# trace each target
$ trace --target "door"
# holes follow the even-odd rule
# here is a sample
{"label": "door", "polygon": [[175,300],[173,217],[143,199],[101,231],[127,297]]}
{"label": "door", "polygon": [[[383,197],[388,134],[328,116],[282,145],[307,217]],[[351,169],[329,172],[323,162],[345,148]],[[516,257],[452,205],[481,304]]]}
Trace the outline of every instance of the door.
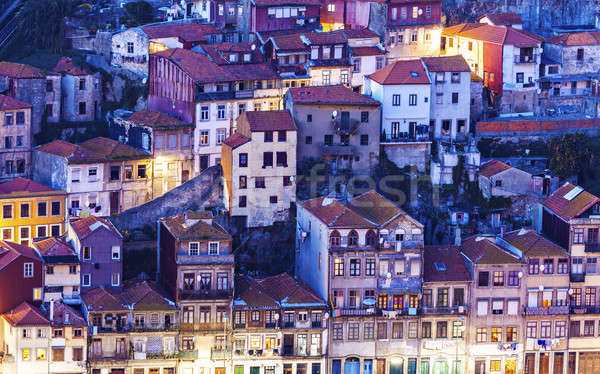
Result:
{"label": "door", "polygon": [[574,352],[570,352],[568,358],[568,374],[575,374],[576,357],[576,353]]}
{"label": "door", "polygon": [[409,138],[414,139],[416,138],[416,132],[417,122],[409,122]]}
{"label": "door", "polygon": [[385,374],[385,359],[378,359],[377,362],[377,370],[376,374]]}
{"label": "door", "polygon": [[560,352],[556,352],[555,351],[554,356],[553,374],[563,374],[564,363],[564,353]]}
{"label": "door", "polygon": [[351,358],[346,359],[344,365],[344,374],[360,374],[360,363],[359,359],[354,357],[349,357]]}
{"label": "door", "polygon": [[200,170],[202,171],[208,168],[209,164],[209,156],[207,155],[201,155],[200,158]]}
{"label": "door", "polygon": [[347,111],[342,111],[341,114],[341,128],[344,130],[349,130],[350,128],[350,118],[349,114],[351,114]]}
{"label": "door", "polygon": [[540,353],[539,360],[539,374],[549,374],[549,354],[547,353]]}
{"label": "door", "polygon": [[225,367],[215,367],[215,374],[225,374]]}
{"label": "door", "polygon": [[244,374],[244,366],[242,365],[236,365],[234,368],[234,374]]}
{"label": "door", "polygon": [[341,360],[333,360],[332,363],[332,374],[341,374]]}
{"label": "door", "polygon": [[390,361],[390,369],[389,374],[402,374],[404,373],[403,366],[403,359],[401,358],[395,358]]}
{"label": "door", "polygon": [[292,355],[293,353],[294,339],[294,335],[292,334],[285,334],[284,337],[284,345],[283,349],[284,355]]}
{"label": "door", "polygon": [[182,178],[181,176],[182,183],[184,183],[188,181],[189,179],[189,170],[182,170]]}
{"label": "door", "polygon": [[434,374],[448,374],[448,365],[447,361],[443,360],[435,361]]}
{"label": "door", "polygon": [[485,367],[486,363],[485,360],[476,360],[475,363],[475,374],[485,374],[486,372]]}
{"label": "door", "polygon": [[250,374],[260,374],[260,367],[250,367]]}
{"label": "door", "polygon": [[372,360],[366,359],[363,364],[363,374],[372,374],[373,367],[373,363]]}
{"label": "door", "polygon": [[505,374],[516,374],[516,360],[506,360],[505,365]]}
{"label": "door", "polygon": [[430,369],[429,368],[429,361],[421,361],[421,367],[420,374],[429,374]]}
{"label": "door", "polygon": [[392,122],[391,125],[391,134],[390,134],[392,139],[397,139],[399,138],[400,130],[400,123],[398,122]]}
{"label": "door", "polygon": [[169,314],[165,314],[165,328],[168,329],[171,327],[171,316]]}
{"label": "door", "polygon": [[192,16],[193,4],[192,2],[186,4],[186,17],[190,17]]}
{"label": "door", "polygon": [[116,191],[110,193],[110,215],[118,214],[119,212],[119,193],[120,192]]}

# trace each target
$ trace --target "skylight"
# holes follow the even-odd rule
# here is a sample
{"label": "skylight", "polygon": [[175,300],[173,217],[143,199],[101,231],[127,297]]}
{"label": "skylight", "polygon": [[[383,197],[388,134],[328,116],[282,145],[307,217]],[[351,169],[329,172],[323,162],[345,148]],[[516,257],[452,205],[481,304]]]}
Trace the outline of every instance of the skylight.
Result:
{"label": "skylight", "polygon": [[417,72],[412,71],[410,74],[411,74],[411,77],[415,78],[419,77],[419,73]]}
{"label": "skylight", "polygon": [[574,188],[566,194],[564,196],[565,199],[569,201],[570,201],[583,191],[583,188],[579,186],[577,186]]}
{"label": "skylight", "polygon": [[447,269],[445,263],[441,262],[435,262],[434,264],[436,268],[436,270],[441,271],[446,271]]}

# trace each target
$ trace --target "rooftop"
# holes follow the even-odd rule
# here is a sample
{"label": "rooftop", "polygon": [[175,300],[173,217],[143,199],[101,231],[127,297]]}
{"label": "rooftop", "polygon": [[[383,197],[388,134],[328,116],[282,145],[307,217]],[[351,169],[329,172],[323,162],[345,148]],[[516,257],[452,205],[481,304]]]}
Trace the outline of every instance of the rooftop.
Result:
{"label": "rooftop", "polygon": [[67,159],[70,164],[99,163],[120,160],[146,159],[151,157],[148,153],[141,151],[112,139],[101,137],[97,137],[76,145],[62,140],[58,140],[39,146],[37,150],[43,152],[53,154]]}
{"label": "rooftop", "polygon": [[303,34],[293,34],[289,35],[275,35],[270,37],[270,39],[273,43],[276,50],[283,51],[309,51],[307,46],[302,40],[300,36]]}
{"label": "rooftop", "polygon": [[42,256],[77,256],[76,252],[71,246],[65,239],[64,237],[50,237],[42,240],[34,241],[32,245],[35,247]]}
{"label": "rooftop", "polygon": [[597,197],[586,191],[581,187],[567,182],[548,197],[542,203],[546,208],[566,221],[578,216],[597,203],[600,202],[600,198]]}
{"label": "rooftop", "polygon": [[176,118],[168,115],[161,112],[144,109],[134,113],[129,117],[129,121],[139,124],[149,126],[156,129],[169,129],[185,127],[191,127],[192,125]]}
{"label": "rooftop", "polygon": [[32,106],[31,104],[20,101],[9,96],[0,94],[0,111],[4,111],[11,110],[31,108]]}
{"label": "rooftop", "polygon": [[74,64],[71,58],[66,57],[62,57],[58,62],[53,71],[57,73],[62,73],[70,75],[79,76],[89,75],[90,74],[84,67],[78,66]]}
{"label": "rooftop", "polygon": [[484,18],[487,17],[494,25],[499,26],[522,25],[523,22],[520,16],[513,12],[506,13],[487,13],[477,19],[480,21]]}
{"label": "rooftop", "polygon": [[470,68],[468,64],[462,55],[456,55],[454,56],[424,57],[422,59],[428,71],[433,72],[471,72]]}
{"label": "rooftop", "polygon": [[119,292],[102,287],[95,287],[82,294],[82,301],[88,311],[92,312],[107,311],[125,311],[129,310],[124,299]]}
{"label": "rooftop", "polygon": [[332,228],[376,228],[376,224],[361,216],[360,214],[349,208],[334,198],[326,197],[319,197],[310,200],[302,201],[299,204],[309,211],[325,224]]}
{"label": "rooftop", "polygon": [[486,23],[465,23],[445,28],[442,32],[442,36],[458,36],[491,43],[495,44],[510,45],[538,45],[544,40],[540,36],[524,31],[515,29],[511,27],[490,25]]}
{"label": "rooftop", "polygon": [[0,240],[0,270],[1,270],[18,258],[22,256],[29,259],[36,261],[41,261],[35,250],[30,247],[23,245],[6,241]]}
{"label": "rooftop", "polygon": [[496,243],[496,239],[494,236],[474,235],[463,240],[460,247],[463,254],[471,261],[476,264],[490,265],[499,264],[520,264],[521,262],[518,256],[506,250]]}
{"label": "rooftop", "polygon": [[1,61],[0,64],[0,76],[6,76],[15,78],[30,79],[36,79],[46,78],[42,70],[32,66],[13,62]]}
{"label": "rooftop", "polygon": [[250,126],[250,130],[253,132],[268,131],[296,131],[296,127],[293,119],[288,110],[279,110],[275,111],[247,111],[242,114],[247,120]]}
{"label": "rooftop", "polygon": [[381,106],[380,102],[364,95],[353,91],[352,89],[342,85],[336,85],[334,86],[316,86],[292,88],[289,89],[290,95],[295,105],[296,104],[317,104],[342,105]]}
{"label": "rooftop", "polygon": [[83,239],[95,231],[99,229],[105,229],[111,231],[115,236],[121,237],[121,235],[114,225],[110,221],[103,218],[97,217],[92,215],[85,218],[69,222],[72,228],[80,240]]}
{"label": "rooftop", "polygon": [[66,193],[63,191],[58,191],[29,179],[20,177],[19,177],[7,182],[0,183],[0,195],[20,195],[36,193],[49,192]]}
{"label": "rooftop", "polygon": [[122,298],[135,310],[176,310],[177,308],[174,302],[169,299],[168,294],[155,281],[137,278],[129,280],[123,282],[123,287]]}
{"label": "rooftop", "polygon": [[[53,326],[70,326],[83,327],[87,325],[86,320],[82,317],[80,313],[71,307],[65,304],[61,301],[55,301],[53,306],[54,310],[53,315],[53,319],[49,322]],[[49,320],[49,305],[45,314]]]}
{"label": "rooftop", "polygon": [[368,76],[370,79],[383,85],[421,84],[429,85],[430,81],[429,77],[424,68],[422,61],[418,59],[413,60],[402,60],[394,62],[373,73]]}
{"label": "rooftop", "polygon": [[176,215],[162,218],[161,220],[168,230],[176,239],[181,241],[196,240],[232,240],[232,238],[228,232],[213,219],[208,220],[189,215],[190,211]]}
{"label": "rooftop", "polygon": [[479,174],[485,177],[489,178],[511,168],[511,166],[506,164],[498,160],[494,159],[489,161],[482,165],[479,170]]}
{"label": "rooftop", "polygon": [[[371,190],[356,197],[349,202],[348,206],[356,212],[370,221],[375,223],[378,225],[384,225],[399,215],[403,215],[412,219],[408,214],[392,202],[381,195],[374,190]],[[413,220],[418,226],[423,226],[420,222]]]}
{"label": "rooftop", "polygon": [[[236,64],[243,64],[264,62],[264,57],[256,47],[256,43],[245,42],[243,43],[238,43],[224,42],[225,43],[199,45],[197,48],[201,49],[213,62],[219,65]],[[244,55],[250,55],[250,61],[244,61]],[[231,58],[233,54],[235,57]]]}
{"label": "rooftop", "polygon": [[503,239],[511,245],[521,251],[525,257],[568,257],[568,253],[565,249],[542,236],[532,229],[521,229],[513,231],[504,234]]}
{"label": "rooftop", "polygon": [[234,306],[243,309],[274,309],[280,307],[284,308],[303,307],[326,307],[326,302],[320,298],[305,284],[286,273],[282,273],[278,275],[260,279],[250,277],[246,275],[237,277],[236,282],[234,302]]}
{"label": "rooftop", "polygon": [[211,24],[190,23],[170,24],[167,23],[163,24],[143,26],[140,29],[151,39],[158,39],[163,38],[176,37],[185,42],[194,42],[205,41],[206,35],[213,34],[218,34],[219,32],[215,25]]}
{"label": "rooftop", "polygon": [[460,253],[459,247],[454,245],[441,245],[437,246],[425,246],[424,251],[424,271],[423,276],[424,282],[467,282],[471,280],[471,276],[466,267],[463,256]]}
{"label": "rooftop", "polygon": [[50,322],[38,308],[34,306],[27,302],[23,302],[9,312],[2,315],[9,324],[13,326],[49,326]]}
{"label": "rooftop", "polygon": [[224,140],[223,143],[224,144],[234,149],[250,141],[251,139],[244,136],[238,133],[234,133]]}
{"label": "rooftop", "polygon": [[545,39],[546,43],[563,45],[564,46],[571,46],[594,45],[600,45],[600,31],[584,31],[586,32],[567,33]]}
{"label": "rooftop", "polygon": [[252,2],[257,6],[273,6],[294,5],[310,5],[321,6],[321,0],[253,0]]}

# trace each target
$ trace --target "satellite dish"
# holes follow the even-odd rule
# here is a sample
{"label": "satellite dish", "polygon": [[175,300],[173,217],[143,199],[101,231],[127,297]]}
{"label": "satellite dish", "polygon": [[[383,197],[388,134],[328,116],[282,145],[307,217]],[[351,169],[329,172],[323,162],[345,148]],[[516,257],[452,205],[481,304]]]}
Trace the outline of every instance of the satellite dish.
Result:
{"label": "satellite dish", "polygon": [[147,78],[143,78],[142,81],[143,84],[146,84],[147,82]]}
{"label": "satellite dish", "polygon": [[251,45],[251,50],[254,51],[256,49],[256,45],[254,44]]}
{"label": "satellite dish", "polygon": [[388,279],[391,279],[391,274],[389,271],[386,275],[387,280]]}
{"label": "satellite dish", "polygon": [[338,112],[336,111],[338,110],[334,110],[332,113],[333,117],[337,117]]}
{"label": "satellite dish", "polygon": [[418,10],[418,15],[422,15],[423,14],[423,10],[421,9]]}
{"label": "satellite dish", "polygon": [[290,181],[293,182],[294,182],[295,178],[294,176],[290,176]]}

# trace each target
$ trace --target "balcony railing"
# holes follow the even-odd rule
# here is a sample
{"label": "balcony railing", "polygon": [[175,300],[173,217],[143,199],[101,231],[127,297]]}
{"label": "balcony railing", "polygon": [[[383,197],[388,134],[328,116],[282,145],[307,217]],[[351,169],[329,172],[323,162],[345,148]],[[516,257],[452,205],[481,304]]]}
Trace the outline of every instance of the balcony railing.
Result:
{"label": "balcony railing", "polygon": [[433,315],[456,314],[461,314],[459,315],[467,314],[467,306],[451,306],[443,307],[439,306],[435,307],[425,307],[425,306],[421,308],[421,314]]}
{"label": "balcony railing", "polygon": [[554,315],[562,315],[569,314],[569,306],[565,305],[560,306],[538,307],[532,307],[524,306],[524,314],[530,316]]}
{"label": "balcony railing", "polygon": [[319,145],[321,155],[326,156],[350,156],[356,153],[355,147],[353,146],[341,144],[329,144],[331,145],[324,144]]}
{"label": "balcony railing", "polygon": [[600,252],[600,243],[596,242],[597,243],[585,243],[585,252]]}
{"label": "balcony railing", "polygon": [[251,89],[247,90],[241,90],[235,91],[235,98],[253,98],[253,90]]}
{"label": "balcony railing", "polygon": [[537,61],[537,54],[532,54],[534,55],[515,55],[514,58],[514,63],[517,64],[535,64]]}
{"label": "balcony railing", "polygon": [[322,321],[311,321],[311,327],[314,328],[320,328],[324,327]]}
{"label": "balcony railing", "polygon": [[202,290],[198,289],[192,290],[179,289],[179,299],[192,300],[217,299],[226,299],[232,297],[233,293],[231,289],[223,290],[209,289],[211,290]]}
{"label": "balcony railing", "polygon": [[377,315],[377,310],[374,306],[373,308],[345,308],[339,309],[342,317],[366,316],[372,316]]}
{"label": "balcony railing", "polygon": [[360,120],[352,119],[345,120],[337,119],[332,120],[332,125],[337,134],[354,134],[357,130],[360,124]]}
{"label": "balcony railing", "polygon": [[91,360],[126,360],[130,358],[130,356],[128,352],[119,353],[113,352],[105,352],[95,353],[91,352],[89,356],[90,361]]}
{"label": "balcony railing", "polygon": [[381,143],[400,143],[421,142],[425,142],[430,140],[429,138],[428,129],[426,133],[422,133],[411,135],[407,132],[400,133],[397,135],[389,135],[385,137],[381,136]]}
{"label": "balcony railing", "polygon": [[570,308],[571,315],[572,314],[600,314],[600,306],[595,305],[591,306],[579,305],[581,306],[573,305]]}
{"label": "balcony railing", "polygon": [[585,282],[585,273],[571,273],[570,276],[570,281],[576,283],[581,283]]}
{"label": "balcony railing", "polygon": [[222,360],[233,357],[232,356],[232,350],[229,348],[211,348],[211,359],[214,360]]}
{"label": "balcony railing", "polygon": [[198,351],[196,350],[183,350],[179,351],[178,357],[183,360],[194,360],[198,359]]}

